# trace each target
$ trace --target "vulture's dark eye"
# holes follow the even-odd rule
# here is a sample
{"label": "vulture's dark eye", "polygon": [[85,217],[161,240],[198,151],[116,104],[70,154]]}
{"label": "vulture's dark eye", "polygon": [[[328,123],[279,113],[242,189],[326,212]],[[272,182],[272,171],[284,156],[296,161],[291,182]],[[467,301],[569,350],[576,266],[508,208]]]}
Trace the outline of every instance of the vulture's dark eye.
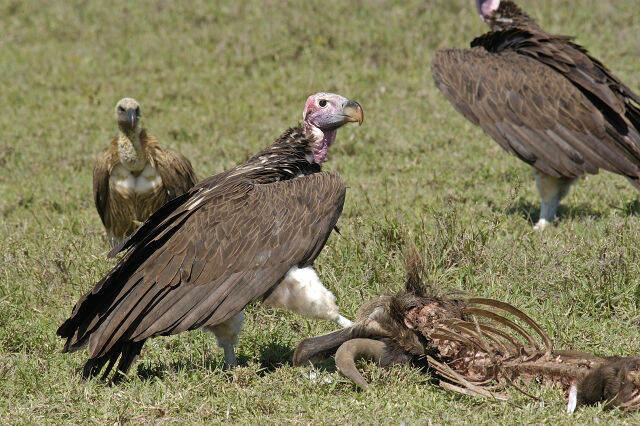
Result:
{"label": "vulture's dark eye", "polygon": [[119,112],[124,112],[124,108],[121,106],[119,106],[118,109]]}
{"label": "vulture's dark eye", "polygon": [[318,105],[323,108],[326,107],[327,103],[327,100],[323,99],[319,101]]}
{"label": "vulture's dark eye", "polygon": [[135,111],[136,113],[136,115],[140,115],[140,109],[138,106]]}

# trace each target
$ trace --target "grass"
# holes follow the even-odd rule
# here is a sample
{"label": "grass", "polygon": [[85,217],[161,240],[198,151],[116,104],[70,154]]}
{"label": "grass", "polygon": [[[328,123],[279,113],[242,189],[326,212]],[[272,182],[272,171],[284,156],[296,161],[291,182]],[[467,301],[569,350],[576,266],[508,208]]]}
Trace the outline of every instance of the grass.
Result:
{"label": "grass", "polygon": [[[474,423],[638,423],[640,416],[586,407],[570,418],[564,412],[564,395],[559,389],[533,387],[531,391],[545,398],[544,406],[515,394],[511,404],[457,396],[431,386],[424,375],[407,367],[382,370],[372,365],[365,367],[371,390],[360,393],[328,363],[318,368],[318,381],[309,380],[309,368],[293,368],[290,363],[291,351],[302,338],[332,330],[334,325],[251,304],[238,349],[242,366],[231,372],[222,371],[223,357],[212,336],[199,331],[148,341],[129,381],[118,386],[80,381],[79,372],[87,353],[61,354],[62,341],[54,335],[57,327],[69,314],[75,301],[114,264],[106,258],[108,245],[91,197],[91,171],[95,155],[115,133],[113,107],[119,98],[132,95],[142,103],[144,123],[166,145],[187,155],[202,178],[233,166],[266,145],[299,120],[306,96],[318,90],[334,91],[360,101],[366,113],[364,126],[341,129],[326,168],[340,172],[350,187],[340,225],[342,236],[333,234],[315,266],[349,317],[364,300],[402,288],[402,252],[411,240],[423,251],[431,278],[437,285],[504,300],[524,309],[548,331],[559,347],[592,351],[599,355],[639,353],[640,239],[640,206],[637,193],[623,178],[606,173],[582,179],[560,209],[560,225],[541,233],[531,230],[540,206],[530,171],[452,109],[432,83],[429,69],[431,54],[440,47],[463,46],[486,30],[471,0],[267,1],[200,1],[28,2],[0,1],[0,294],[0,423],[285,423]],[[640,12],[636,0],[600,1],[520,0],[521,5],[549,31],[573,34],[632,88],[640,91],[639,52]]]}

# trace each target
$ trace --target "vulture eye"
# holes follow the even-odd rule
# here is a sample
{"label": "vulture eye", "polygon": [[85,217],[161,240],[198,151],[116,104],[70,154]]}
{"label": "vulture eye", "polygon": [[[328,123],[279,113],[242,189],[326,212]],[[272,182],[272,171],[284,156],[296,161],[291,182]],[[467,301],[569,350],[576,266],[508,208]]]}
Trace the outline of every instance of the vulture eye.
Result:
{"label": "vulture eye", "polygon": [[119,106],[118,109],[119,112],[124,112],[124,108],[121,106]]}
{"label": "vulture eye", "polygon": [[318,105],[323,108],[327,106],[327,100],[323,99],[318,102]]}
{"label": "vulture eye", "polygon": [[136,111],[135,109],[136,115],[140,115],[140,107],[136,107]]}

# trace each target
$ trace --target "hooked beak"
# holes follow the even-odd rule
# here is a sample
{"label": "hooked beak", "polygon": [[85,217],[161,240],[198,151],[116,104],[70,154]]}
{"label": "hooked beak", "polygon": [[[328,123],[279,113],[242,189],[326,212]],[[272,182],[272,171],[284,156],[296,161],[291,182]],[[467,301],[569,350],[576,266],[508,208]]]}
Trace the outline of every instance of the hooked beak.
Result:
{"label": "hooked beak", "polygon": [[135,109],[131,108],[129,109],[127,109],[126,114],[127,121],[130,123],[132,128],[135,126],[136,113]]}
{"label": "hooked beak", "polygon": [[321,123],[318,123],[319,127],[325,130],[335,130],[350,122],[357,122],[361,124],[363,120],[363,111],[359,103],[351,100],[348,100],[343,104],[341,109],[329,115],[325,118],[323,118]]}
{"label": "hooked beak", "polygon": [[362,108],[358,102],[350,100],[344,105],[340,115],[344,116],[345,122],[358,122],[360,126],[363,121],[363,112]]}

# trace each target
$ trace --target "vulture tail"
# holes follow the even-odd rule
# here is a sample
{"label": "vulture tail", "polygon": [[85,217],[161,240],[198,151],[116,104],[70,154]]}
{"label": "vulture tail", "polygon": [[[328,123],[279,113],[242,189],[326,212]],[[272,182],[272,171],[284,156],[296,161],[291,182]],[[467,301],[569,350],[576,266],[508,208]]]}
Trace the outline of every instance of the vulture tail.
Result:
{"label": "vulture tail", "polygon": [[82,377],[86,380],[99,375],[105,365],[107,365],[102,376],[102,380],[106,379],[119,357],[120,358],[113,380],[118,381],[124,377],[139,355],[145,341],[143,340],[137,342],[129,341],[118,344],[111,348],[108,352],[101,356],[89,359],[83,368]]}

